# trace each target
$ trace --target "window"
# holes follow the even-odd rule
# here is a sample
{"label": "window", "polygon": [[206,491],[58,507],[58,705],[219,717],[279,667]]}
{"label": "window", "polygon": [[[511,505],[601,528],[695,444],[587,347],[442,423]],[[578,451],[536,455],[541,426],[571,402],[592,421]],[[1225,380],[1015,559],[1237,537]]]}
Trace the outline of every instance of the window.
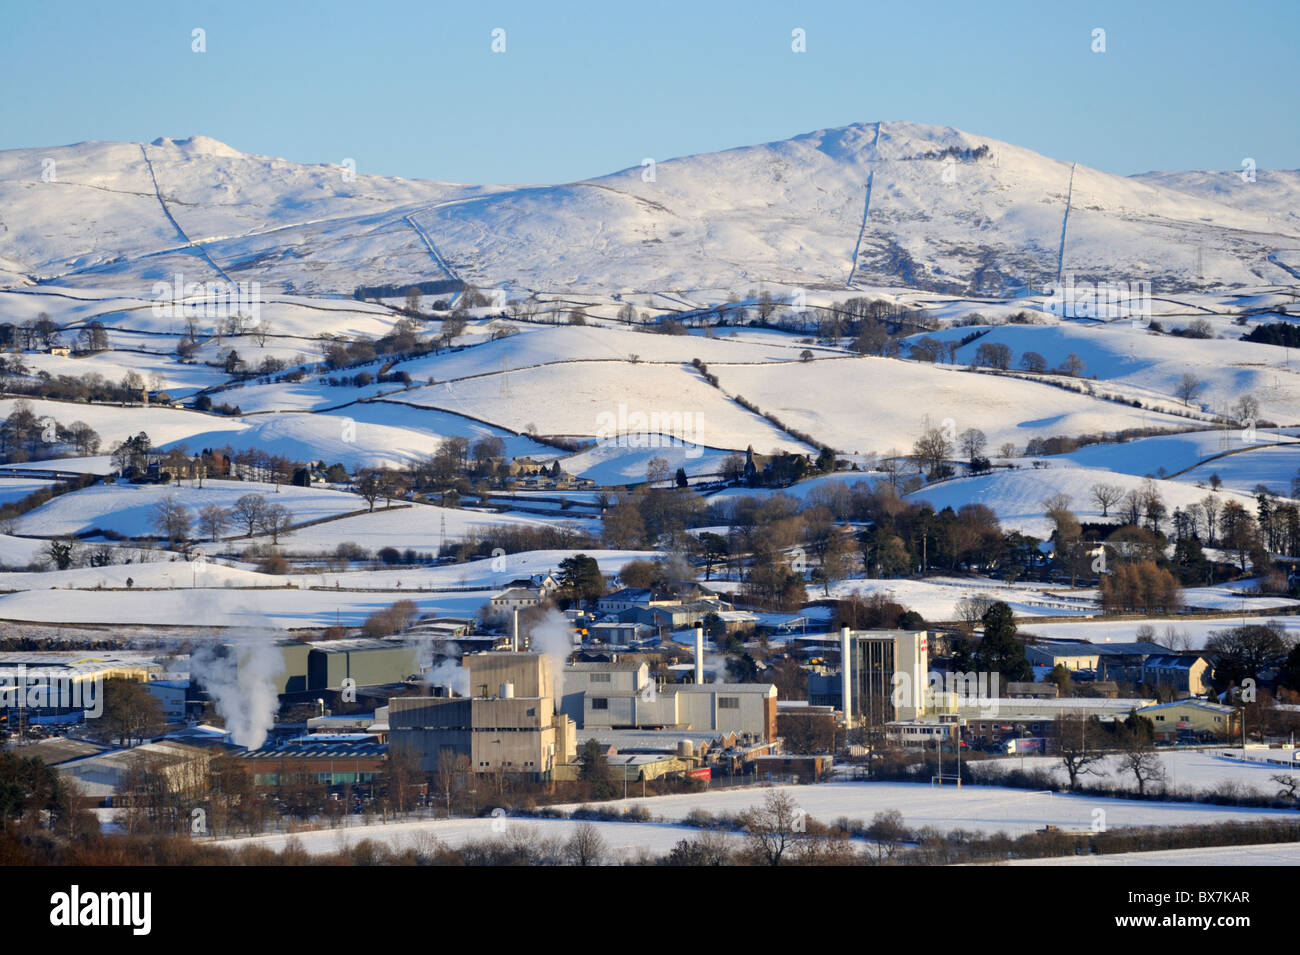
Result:
{"label": "window", "polygon": [[1162,715],[1158,715],[1154,718],[1158,722],[1163,722],[1166,718]]}
{"label": "window", "polygon": [[591,706],[593,710],[608,710],[608,698],[593,697],[591,701]]}
{"label": "window", "polygon": [[739,697],[719,697],[718,702],[718,709],[739,709]]}
{"label": "window", "polygon": [[592,673],[590,676],[590,683],[611,683],[611,675],[608,673]]}

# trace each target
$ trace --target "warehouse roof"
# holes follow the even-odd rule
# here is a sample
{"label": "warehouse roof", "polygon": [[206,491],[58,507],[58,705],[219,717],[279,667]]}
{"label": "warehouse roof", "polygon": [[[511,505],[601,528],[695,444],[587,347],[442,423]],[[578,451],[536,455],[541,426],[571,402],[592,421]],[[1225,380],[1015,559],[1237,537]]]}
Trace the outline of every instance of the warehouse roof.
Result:
{"label": "warehouse roof", "polygon": [[328,653],[361,651],[366,650],[392,650],[401,648],[401,646],[383,640],[367,638],[349,638],[345,639],[326,641],[314,641],[310,643],[310,648]]}

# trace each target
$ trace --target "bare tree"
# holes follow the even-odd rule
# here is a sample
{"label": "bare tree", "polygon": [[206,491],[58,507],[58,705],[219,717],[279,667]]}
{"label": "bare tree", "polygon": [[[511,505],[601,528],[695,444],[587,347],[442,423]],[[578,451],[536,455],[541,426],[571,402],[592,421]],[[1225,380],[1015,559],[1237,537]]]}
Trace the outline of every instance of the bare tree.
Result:
{"label": "bare tree", "polygon": [[1085,774],[1099,774],[1098,764],[1107,758],[1095,739],[1099,731],[1091,724],[1089,716],[1082,713],[1064,713],[1056,721],[1057,749],[1068,776],[1071,790],[1077,788],[1079,776]]}
{"label": "bare tree", "polygon": [[373,512],[375,504],[379,497],[384,496],[385,490],[385,481],[383,475],[378,469],[366,468],[357,473],[354,480],[354,487],[367,503],[370,511]]}
{"label": "bare tree", "polygon": [[982,455],[987,443],[987,437],[982,430],[972,428],[964,431],[959,437],[959,446],[969,461],[973,462]]}
{"label": "bare tree", "polygon": [[1099,483],[1093,485],[1090,491],[1091,497],[1101,509],[1103,518],[1108,516],[1108,509],[1122,499],[1124,492],[1122,488],[1111,484]]}
{"label": "bare tree", "polygon": [[294,520],[292,512],[282,504],[276,503],[268,503],[263,509],[257,520],[257,527],[263,532],[271,535],[273,544],[278,544],[279,537],[289,532],[293,526]]}
{"label": "bare tree", "polygon": [[1068,354],[1060,369],[1066,374],[1073,377],[1077,377],[1081,375],[1085,367],[1085,362],[1074,352]]}
{"label": "bare tree", "polygon": [[670,466],[668,460],[660,456],[655,456],[650,459],[647,465],[647,470],[646,474],[647,482],[652,485],[667,481],[670,475]]}
{"label": "bare tree", "polygon": [[1121,772],[1127,772],[1133,775],[1140,794],[1144,794],[1146,785],[1155,782],[1163,782],[1166,778],[1166,771],[1163,762],[1150,741],[1139,728],[1133,728],[1123,733],[1120,742],[1119,764]]}
{"label": "bare tree", "polygon": [[1238,398],[1236,402],[1232,405],[1231,412],[1232,417],[1240,424],[1246,425],[1257,421],[1259,412],[1259,403],[1253,394],[1247,393]]}
{"label": "bare tree", "polygon": [[251,537],[258,525],[262,514],[267,506],[266,498],[259,494],[246,494],[237,499],[230,509],[230,515],[232,520],[247,527],[247,536]]}
{"label": "bare tree", "polygon": [[914,443],[912,455],[919,468],[925,470],[932,478],[937,475],[944,462],[952,455],[952,444],[940,428],[929,428]]}
{"label": "bare tree", "polygon": [[1197,397],[1204,387],[1204,382],[1189,372],[1183,374],[1175,384],[1174,393],[1185,405],[1190,405],[1191,401]]}
{"label": "bare tree", "polygon": [[906,471],[906,459],[895,449],[891,449],[881,458],[878,468],[885,476],[891,487],[897,488]]}
{"label": "bare tree", "polygon": [[806,816],[787,792],[772,788],[766,793],[762,807],[752,807],[740,814],[740,822],[747,836],[747,845],[754,857],[771,866],[779,866],[784,856],[806,838]]}
{"label": "bare tree", "polygon": [[205,536],[214,542],[223,533],[229,524],[231,519],[230,513],[220,505],[210,504],[199,509],[197,524]]}
{"label": "bare tree", "polygon": [[985,595],[977,594],[973,594],[961,597],[954,606],[957,619],[961,621],[965,630],[970,633],[979,625],[985,614],[993,605],[994,601]]}
{"label": "bare tree", "polygon": [[875,842],[877,864],[893,858],[899,847],[908,839],[910,834],[905,824],[903,815],[897,810],[889,810],[875,813],[866,834]]}
{"label": "bare tree", "polygon": [[186,533],[194,522],[190,510],[177,500],[173,494],[154,504],[153,513],[153,526],[163,536],[173,543],[185,539]]}
{"label": "bare tree", "polygon": [[1022,369],[1031,373],[1044,373],[1047,368],[1047,363],[1045,358],[1039,353],[1032,351],[1027,351],[1022,355],[1020,364]]}
{"label": "bare tree", "polygon": [[574,828],[573,833],[564,845],[564,856],[569,863],[576,866],[600,866],[608,852],[608,846],[595,827],[590,822],[582,822]]}

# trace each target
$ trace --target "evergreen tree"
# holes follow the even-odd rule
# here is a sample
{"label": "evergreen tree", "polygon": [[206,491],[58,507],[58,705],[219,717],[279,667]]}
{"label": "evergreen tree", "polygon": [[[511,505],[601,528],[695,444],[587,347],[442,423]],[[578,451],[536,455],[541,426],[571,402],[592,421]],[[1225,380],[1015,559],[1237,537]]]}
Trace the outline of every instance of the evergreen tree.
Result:
{"label": "evergreen tree", "polygon": [[1023,641],[1019,639],[1011,608],[1005,603],[1000,601],[993,604],[983,615],[983,637],[975,654],[976,670],[1000,673],[1003,679],[1009,681],[1022,681],[1032,678],[1032,668],[1026,658]]}
{"label": "evergreen tree", "polygon": [[584,554],[578,554],[562,560],[559,566],[561,586],[570,598],[577,601],[586,601],[601,596],[605,590],[605,583],[596,560]]}

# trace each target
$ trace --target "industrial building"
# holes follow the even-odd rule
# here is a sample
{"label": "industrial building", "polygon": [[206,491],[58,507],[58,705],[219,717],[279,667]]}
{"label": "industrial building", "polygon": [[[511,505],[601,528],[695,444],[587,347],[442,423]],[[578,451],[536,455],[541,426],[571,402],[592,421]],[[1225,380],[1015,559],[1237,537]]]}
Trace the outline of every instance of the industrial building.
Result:
{"label": "industrial building", "polygon": [[190,684],[188,680],[155,680],[146,685],[147,690],[159,701],[166,722],[170,724],[184,722],[186,718],[186,700]]}
{"label": "industrial building", "polygon": [[773,684],[688,683],[659,685],[651,681],[646,663],[613,661],[608,663],[578,663],[564,669],[565,691],[562,701],[563,711],[583,729],[637,729],[690,730],[701,732],[731,732],[756,739],[769,740],[776,737],[777,690]]}
{"label": "industrial building", "polygon": [[13,685],[18,676],[60,679],[75,683],[95,680],[122,679],[144,682],[159,678],[164,669],[150,653],[123,651],[0,651],[0,680]]}
{"label": "industrial building", "polygon": [[372,737],[358,734],[358,738],[349,739],[319,735],[289,741],[280,745],[239,752],[239,758],[247,763],[253,775],[254,784],[258,786],[276,786],[295,781],[328,786],[369,785],[384,773],[387,748]]}
{"label": "industrial building", "polygon": [[1163,704],[1145,706],[1137,710],[1138,715],[1152,720],[1154,739],[1163,742],[1175,742],[1189,738],[1222,740],[1231,738],[1238,730],[1239,711],[1234,707],[1201,700],[1188,699]]}
{"label": "industrial building", "polygon": [[[1148,641],[1093,643],[1082,641],[1049,642],[1026,645],[1026,657],[1033,666],[1036,679],[1043,679],[1055,666],[1060,665],[1076,674],[1093,676],[1096,680],[1135,683],[1161,681],[1179,688],[1179,684],[1186,684],[1190,693],[1204,692],[1190,687],[1201,682],[1194,678],[1203,674],[1209,663],[1196,664],[1197,654],[1175,654],[1165,647]],[[1149,671],[1147,666],[1153,661],[1163,661]],[[1177,672],[1183,667],[1193,670],[1196,674]],[[1186,664],[1177,662],[1180,658],[1187,658]]]}
{"label": "industrial building", "polygon": [[169,791],[175,793],[192,793],[201,791],[207,784],[209,763],[212,755],[210,750],[169,740],[141,744],[133,748],[114,750],[63,763],[57,771],[71,781],[79,797],[98,804],[106,803],[121,789],[123,784],[133,773],[148,772],[158,774],[164,781]]}
{"label": "industrial building", "polygon": [[[282,659],[282,667],[274,679],[278,695],[289,695],[338,689],[348,677],[358,686],[376,686],[402,682],[419,672],[417,647],[409,643],[363,638],[307,642],[289,638],[279,638],[272,641]],[[234,645],[226,645],[226,651],[230,652]]]}
{"label": "industrial building", "polygon": [[421,771],[436,771],[442,758],[465,756],[473,773],[501,773],[524,776],[537,781],[553,778],[555,767],[577,757],[574,722],[557,710],[551,660],[539,653],[488,652],[465,657],[462,664],[470,670],[471,698],[393,697],[389,705],[389,728],[392,751],[410,754],[418,760]]}
{"label": "industrial building", "polygon": [[402,682],[418,673],[417,647],[375,639],[358,638],[311,643],[307,659],[307,690],[312,691],[338,688],[349,678],[358,686],[373,686]]}
{"label": "industrial building", "polygon": [[878,726],[896,720],[917,719],[925,714],[929,672],[927,631],[883,630],[851,630],[843,628],[840,637],[842,663],[840,673],[827,675],[809,674],[808,700],[811,705],[836,707],[843,712],[850,726],[869,725]]}
{"label": "industrial building", "polygon": [[1168,687],[1181,694],[1197,696],[1210,692],[1212,688],[1209,678],[1212,674],[1212,668],[1208,659],[1200,654],[1188,653],[1184,654],[1160,654],[1147,657],[1138,671],[1140,682],[1155,687]]}
{"label": "industrial building", "polygon": [[632,622],[627,623],[617,622],[602,622],[589,625],[587,629],[587,641],[603,643],[613,646],[625,646],[649,638],[653,632],[652,628],[644,624]]}

